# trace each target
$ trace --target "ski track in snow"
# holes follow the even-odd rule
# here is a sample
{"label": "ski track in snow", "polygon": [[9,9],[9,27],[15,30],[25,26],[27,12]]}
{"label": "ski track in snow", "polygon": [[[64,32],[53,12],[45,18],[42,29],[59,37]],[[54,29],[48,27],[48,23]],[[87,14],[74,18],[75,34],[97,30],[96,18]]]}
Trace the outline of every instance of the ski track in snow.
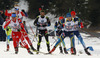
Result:
{"label": "ski track in snow", "polygon": [[[38,56],[34,51],[34,55],[32,55],[28,54],[27,50],[23,48],[19,48],[19,53],[17,55],[13,53],[15,52],[13,47],[13,43],[11,40],[10,45],[10,51],[6,52],[5,53],[6,47],[6,42],[0,42],[0,58],[34,58],[32,57],[37,58],[42,58],[40,57],[45,58],[74,58],[72,57],[77,58],[99,58],[100,56],[100,39],[99,39],[95,37],[86,37],[91,35],[83,33],[82,33],[81,34],[84,39],[83,39],[87,47],[88,46],[92,46],[94,49],[94,51],[88,51],[91,52],[92,56],[90,56],[86,55],[82,46],[80,43],[78,45],[78,41],[76,37],[75,36],[75,41],[77,53],[77,55],[72,55],[71,56],[70,51],[69,52],[68,50],[69,54],[60,54],[59,51],[60,53],[59,48],[58,46],[57,48],[53,53],[53,55],[45,55],[40,53]],[[48,52],[47,51],[46,43],[44,38],[43,36],[41,44],[40,51],[44,52]],[[70,48],[70,39],[67,37],[65,38],[66,48]],[[27,23],[28,21],[27,25],[27,27],[29,22],[32,27],[33,27],[33,21],[35,20],[31,20],[27,19]],[[52,43],[56,40],[52,39],[52,37],[49,37],[50,45],[52,45]],[[37,46],[37,43],[36,38],[34,43],[33,41],[33,45],[36,49]],[[30,28],[28,27],[29,34],[31,31]],[[30,34],[29,36],[32,41],[33,36],[30,36]],[[33,30],[35,33],[35,28],[33,28]],[[80,50],[82,53],[81,55],[79,52]],[[54,45],[50,47],[52,49]],[[51,26],[52,28],[54,27],[52,26]],[[57,39],[56,36],[55,39]]]}

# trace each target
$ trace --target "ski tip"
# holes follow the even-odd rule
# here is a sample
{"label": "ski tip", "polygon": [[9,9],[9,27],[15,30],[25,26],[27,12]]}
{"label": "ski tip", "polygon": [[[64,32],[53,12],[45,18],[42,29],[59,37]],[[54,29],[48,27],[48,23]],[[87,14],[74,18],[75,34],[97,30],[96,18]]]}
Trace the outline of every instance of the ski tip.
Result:
{"label": "ski tip", "polygon": [[86,47],[90,49],[88,50],[94,51],[93,47],[91,46]]}

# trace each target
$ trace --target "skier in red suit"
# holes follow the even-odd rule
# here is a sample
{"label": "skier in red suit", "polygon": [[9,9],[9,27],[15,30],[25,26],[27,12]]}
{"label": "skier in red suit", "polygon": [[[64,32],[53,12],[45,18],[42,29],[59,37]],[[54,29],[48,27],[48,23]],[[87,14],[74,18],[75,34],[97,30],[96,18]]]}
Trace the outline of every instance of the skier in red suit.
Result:
{"label": "skier in red suit", "polygon": [[[11,35],[13,40],[13,44],[15,49],[15,54],[18,54],[18,50],[19,40],[22,40],[20,41],[24,44],[23,45],[27,50],[29,54],[33,54],[30,50],[27,43],[26,43],[24,39],[24,35],[22,34],[21,30],[25,30],[24,27],[23,23],[22,23],[21,19],[17,18],[16,19],[16,15],[17,14],[13,13],[11,15],[12,18],[8,21],[7,22],[4,26],[5,29],[8,25],[11,27],[12,31],[12,35]],[[26,33],[26,32],[25,31],[25,33]]]}

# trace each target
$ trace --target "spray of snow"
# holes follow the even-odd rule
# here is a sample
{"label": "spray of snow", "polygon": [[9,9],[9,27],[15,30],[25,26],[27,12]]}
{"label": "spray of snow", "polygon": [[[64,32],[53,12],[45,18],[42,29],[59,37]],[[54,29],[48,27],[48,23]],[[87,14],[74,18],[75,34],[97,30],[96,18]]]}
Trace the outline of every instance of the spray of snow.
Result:
{"label": "spray of snow", "polygon": [[20,0],[18,4],[19,5],[19,9],[21,10],[24,9],[27,13],[28,11],[28,2],[24,0]]}

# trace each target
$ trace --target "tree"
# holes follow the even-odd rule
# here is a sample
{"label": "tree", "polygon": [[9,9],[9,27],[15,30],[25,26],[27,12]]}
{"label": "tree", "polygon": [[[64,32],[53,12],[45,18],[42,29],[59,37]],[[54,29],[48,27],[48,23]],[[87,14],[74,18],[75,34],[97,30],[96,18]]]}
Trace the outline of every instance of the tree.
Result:
{"label": "tree", "polygon": [[73,10],[76,11],[78,17],[79,16],[84,22],[84,20],[88,20],[91,21],[93,26],[97,25],[95,26],[100,25],[99,21],[100,22],[99,18],[100,20],[100,4],[99,6],[100,1],[98,0],[27,0],[29,3],[29,12],[28,13],[30,18],[35,18],[37,15],[39,11],[38,10],[39,7],[40,9],[41,5],[44,5],[44,10],[48,9],[49,13],[50,11],[51,13],[56,15],[57,17],[62,16],[66,16],[66,13],[73,11]]}
{"label": "tree", "polygon": [[44,7],[43,9],[45,9],[43,10],[48,9],[49,5],[49,1],[52,1],[50,0],[27,0],[29,3],[29,9],[28,13],[30,18],[35,18],[39,12],[39,10],[37,9],[41,8],[42,4]]}
{"label": "tree", "polygon": [[5,10],[8,6],[8,9],[12,8],[14,6],[14,2],[17,1],[18,2],[20,0],[0,0],[0,10]]}
{"label": "tree", "polygon": [[96,26],[100,26],[100,7],[99,3],[100,5],[100,0],[89,0],[89,20],[92,21],[93,24],[91,25]]}

